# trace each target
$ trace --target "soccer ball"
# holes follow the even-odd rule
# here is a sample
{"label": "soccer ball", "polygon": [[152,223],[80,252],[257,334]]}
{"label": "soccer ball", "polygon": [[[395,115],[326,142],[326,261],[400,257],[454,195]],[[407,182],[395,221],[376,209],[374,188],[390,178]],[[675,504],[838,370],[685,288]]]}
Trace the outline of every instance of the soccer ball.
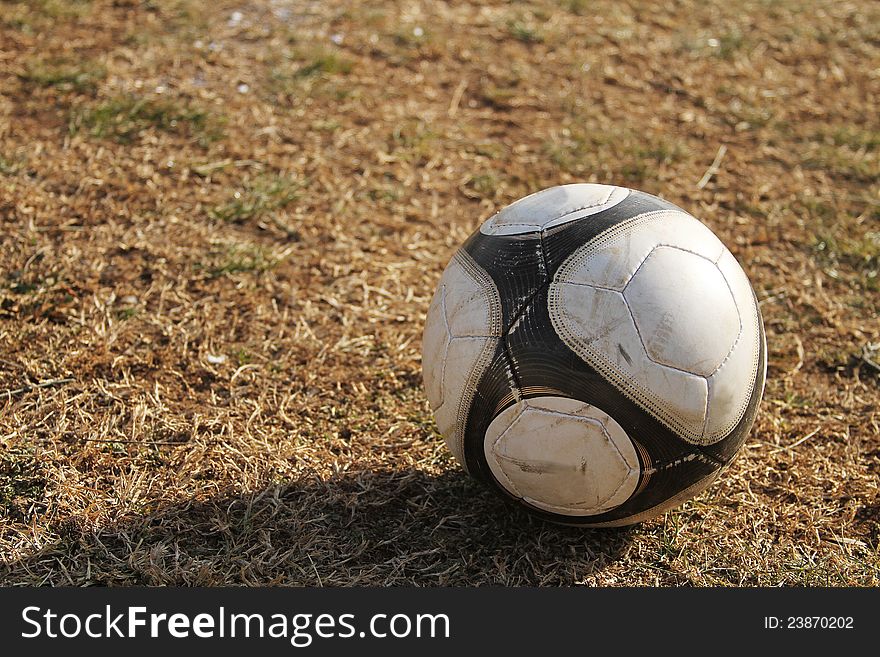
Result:
{"label": "soccer ball", "polygon": [[455,254],[444,271],[427,314],[422,355],[424,384],[437,424],[452,453],[468,472],[540,517],[568,524],[615,527],[645,520],[682,503],[707,487],[741,447],[754,421],[766,377],[766,345],[760,310],[750,282],[731,253],[705,225],[673,204],[643,192],[595,183],[552,187],[519,200],[486,220]]}

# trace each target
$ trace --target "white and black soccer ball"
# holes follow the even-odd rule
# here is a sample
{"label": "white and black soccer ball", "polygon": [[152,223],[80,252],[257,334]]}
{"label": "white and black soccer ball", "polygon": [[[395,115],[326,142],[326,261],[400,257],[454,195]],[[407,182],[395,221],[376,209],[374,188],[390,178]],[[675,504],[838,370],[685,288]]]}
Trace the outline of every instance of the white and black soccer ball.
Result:
{"label": "white and black soccer ball", "polygon": [[707,487],[743,444],[756,415],[766,376],[766,345],[759,306],[748,279],[731,253],[705,225],[673,204],[643,192],[599,184],[572,184],[547,189],[514,202],[486,221],[454,255],[443,274],[428,311],[422,351],[424,385],[439,428],[453,454],[468,472],[541,517],[559,522],[592,526],[626,525],[650,518],[688,499]]}

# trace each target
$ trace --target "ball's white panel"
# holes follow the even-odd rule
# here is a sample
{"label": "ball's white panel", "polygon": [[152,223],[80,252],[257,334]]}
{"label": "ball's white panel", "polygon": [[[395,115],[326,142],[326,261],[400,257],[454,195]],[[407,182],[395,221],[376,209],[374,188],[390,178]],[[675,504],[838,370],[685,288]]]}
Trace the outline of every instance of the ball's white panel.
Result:
{"label": "ball's white panel", "polygon": [[426,392],[438,426],[453,454],[464,466],[463,443],[464,423],[479,380],[491,360],[501,334],[501,305],[497,289],[489,276],[463,251],[458,251],[450,262],[442,276],[428,311],[422,345],[422,368]]}
{"label": "ball's white panel", "polygon": [[625,288],[624,294],[649,357],[656,362],[702,376],[709,376],[717,369],[732,347],[740,331],[740,322],[737,306],[723,275],[713,262],[701,256],[673,247],[659,246],[653,250],[636,272]]}
{"label": "ball's white panel", "polygon": [[630,191],[625,188],[589,183],[580,183],[553,187],[534,193],[511,204],[483,223],[480,230],[485,235],[513,235],[544,230],[606,210],[616,205],[629,195]]}
{"label": "ball's white panel", "polygon": [[626,394],[649,411],[667,421],[678,430],[701,436],[705,420],[708,392],[706,378],[657,363],[650,359],[641,340],[622,293],[582,284],[553,283],[549,295],[550,316],[555,329],[566,345]]}
{"label": "ball's white panel", "polygon": [[759,325],[760,317],[756,301],[747,277],[732,254],[727,250],[718,261],[718,268],[724,276],[736,301],[743,329],[731,350],[708,379],[710,404],[705,433],[708,438],[725,435],[738,423],[745,411],[752,393],[760,359],[761,337]]}
{"label": "ball's white panel", "polygon": [[485,437],[484,450],[488,465],[497,479],[509,492],[536,507],[551,512],[572,516],[594,515],[613,509],[627,500],[637,487],[640,471],[636,448],[625,432],[615,420],[596,407],[576,400],[559,397],[541,397],[521,401],[503,411],[491,422]]}
{"label": "ball's white panel", "polygon": [[655,247],[661,244],[677,245],[715,262],[724,250],[724,246],[706,226],[683,211],[662,210],[636,216],[613,227],[574,253],[560,269],[556,279],[576,283],[584,283],[618,290],[622,290]]}
{"label": "ball's white panel", "polygon": [[[549,292],[549,311],[554,328],[566,344],[630,398],[691,443],[706,445],[722,439],[742,418],[752,393],[760,349],[759,317],[750,284],[734,258],[708,228],[683,211],[660,211],[639,215],[612,228],[574,252],[557,272]],[[613,291],[618,290],[632,322],[623,321],[621,310],[613,308]]]}

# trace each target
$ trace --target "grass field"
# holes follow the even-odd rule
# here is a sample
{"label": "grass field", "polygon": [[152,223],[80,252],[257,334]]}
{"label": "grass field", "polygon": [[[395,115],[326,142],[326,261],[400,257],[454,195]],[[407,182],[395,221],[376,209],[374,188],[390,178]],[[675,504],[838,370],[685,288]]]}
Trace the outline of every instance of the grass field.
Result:
{"label": "grass field", "polygon": [[[871,1],[361,2],[270,0],[0,0],[0,584],[595,585],[878,585],[880,578],[880,4]],[[661,195],[705,221],[737,256],[754,284],[765,319],[769,353],[768,385],[758,419],[745,447],[720,482],[676,511],[627,530],[578,530],[545,524],[507,506],[457,468],[437,433],[421,386],[420,341],[425,312],[443,266],[464,238],[498,208],[536,189],[573,181],[612,182]]]}

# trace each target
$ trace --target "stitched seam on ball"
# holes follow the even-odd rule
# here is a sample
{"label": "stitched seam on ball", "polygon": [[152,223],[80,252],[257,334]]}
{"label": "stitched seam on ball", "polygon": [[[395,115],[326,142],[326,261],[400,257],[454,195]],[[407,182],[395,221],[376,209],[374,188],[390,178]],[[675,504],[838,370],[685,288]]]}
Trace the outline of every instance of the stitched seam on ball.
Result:
{"label": "stitched seam on ball", "polygon": [[[587,283],[573,283],[563,282],[561,283],[556,283],[556,288],[565,285],[575,285],[581,287],[589,287],[610,292],[614,292],[620,294],[634,327],[647,359],[659,367],[664,367],[673,371],[703,379],[708,380],[707,376],[686,370],[656,360],[649,354],[640,330],[628,301],[619,290],[601,287]],[[571,335],[575,336],[580,342],[589,347],[598,340],[605,337],[613,329],[618,327],[608,325],[604,331],[590,338],[572,332]],[[562,314],[574,323],[577,323],[578,319],[577,315],[571,314],[564,306],[560,306],[556,311]],[[554,302],[554,306],[559,305]]]}
{"label": "stitched seam on ball", "polygon": [[[707,438],[711,440],[711,444],[721,439],[736,427],[744,415],[754,391],[755,381],[759,364],[761,344],[760,335],[760,315],[756,306],[754,310],[755,346],[752,351],[752,365],[750,369],[751,373],[749,380],[747,393],[743,398],[736,413],[729,422],[710,434]],[[733,347],[728,355],[712,376],[719,372],[733,352]],[[758,304],[753,292],[749,300],[751,304]],[[741,319],[741,328],[740,335],[744,334],[745,330]],[[737,300],[734,294],[734,301],[736,304]],[[739,308],[737,303],[738,313]]]}
{"label": "stitched seam on ball", "polygon": [[[559,323],[558,318],[562,315],[573,318],[559,301],[559,285],[551,285],[548,296],[548,304],[551,310],[550,315],[552,325],[565,344],[588,364],[594,367],[610,381],[620,392],[634,401],[643,409],[663,424],[682,435],[685,440],[702,445],[702,434],[690,429],[674,416],[667,404],[639,386],[636,386],[617,372],[615,367],[609,362],[604,354],[591,347],[591,341],[587,342],[583,337],[576,334],[565,325]],[[699,375],[690,374],[702,379]]]}
{"label": "stitched seam on ball", "polygon": [[441,363],[440,382],[440,402],[435,410],[435,414],[445,403],[446,399],[446,387],[445,383],[446,375],[446,367],[449,348],[453,337],[447,314],[446,298],[446,286],[444,283],[441,287],[440,310],[443,317],[446,336]]}
{"label": "stitched seam on ball", "polygon": [[[703,409],[702,419],[699,434],[695,431],[691,432],[695,439],[698,436],[704,438],[709,416],[710,394],[708,377],[660,362],[651,357],[640,331],[631,307],[625,295],[622,295],[624,303],[630,316],[631,321],[644,351],[645,355],[649,361],[659,366],[668,368],[686,375],[701,378],[706,382],[706,400]],[[651,392],[632,383],[632,386],[642,390],[645,395],[650,397],[670,415],[676,415],[678,411],[669,407],[662,399]]]}
{"label": "stitched seam on ball", "polygon": [[491,337],[502,337],[502,317],[500,296],[493,280],[489,274],[477,264],[466,251],[461,250],[456,253],[454,257],[480,289],[486,299],[489,310],[489,333]]}
{"label": "stitched seam on ball", "polygon": [[702,427],[701,435],[703,440],[707,440],[707,432],[709,423],[710,415],[709,409],[712,401],[712,382],[711,377],[707,377],[706,380],[707,387],[706,406],[706,411]]}
{"label": "stitched seam on ball", "polygon": [[[585,409],[596,408],[601,412],[602,411],[588,402],[580,400],[573,400],[579,402],[580,406],[574,410],[569,412],[558,411],[541,406],[527,401],[523,402],[527,407],[539,412],[550,415],[571,418],[580,418],[586,421],[595,422],[600,428],[603,434],[612,445],[626,466],[629,472],[639,472],[638,461],[635,469],[631,467],[629,462],[626,457],[621,451],[617,443],[610,434],[607,427],[600,419],[583,413]],[[618,426],[626,438],[631,441],[623,428]],[[617,424],[614,419],[608,416],[611,421]],[[611,495],[600,503],[607,501]]]}
{"label": "stitched seam on ball", "polygon": [[[554,278],[558,281],[570,274],[572,269],[575,269],[583,264],[585,260],[594,255],[609,241],[614,240],[620,234],[635,226],[652,221],[666,215],[681,216],[691,219],[707,230],[698,220],[683,210],[660,209],[647,212],[631,217],[607,229],[580,247],[578,255],[564,263],[559,269]],[[715,261],[701,253],[677,246],[664,244],[657,244],[649,251],[629,277],[624,289],[647,258],[658,246],[670,246],[699,256],[715,264]],[[723,255],[724,246],[716,236],[712,235],[718,241]]]}
{"label": "stitched seam on ball", "polygon": [[712,440],[705,444],[712,444],[723,438],[738,425],[745,413],[755,389],[755,380],[757,376],[757,371],[759,367],[761,343],[760,336],[760,316],[755,312],[756,319],[755,322],[756,334],[755,347],[752,353],[752,361],[751,374],[748,385],[748,394],[744,395],[743,399],[737,412],[729,422],[720,429],[712,433],[708,438]]}
{"label": "stitched seam on ball", "polygon": [[580,206],[562,213],[546,221],[542,225],[542,227],[550,224],[572,214],[588,209],[598,207],[608,203],[613,193],[617,189],[615,186],[604,200],[597,202]]}
{"label": "stitched seam on ball", "polygon": [[708,380],[707,376],[703,375],[664,363],[653,358],[649,352],[646,344],[643,338],[634,314],[632,309],[625,295],[621,296],[626,307],[640,343],[648,360],[656,365],[680,372],[684,374],[701,378]]}
{"label": "stitched seam on ball", "polygon": [[[716,267],[721,274],[724,281],[733,300],[735,308],[737,312],[739,327],[739,332],[733,344],[728,352],[719,364],[709,376],[711,377],[720,370],[730,357],[737,345],[743,333],[744,329],[742,314],[740,311],[738,301],[727,277],[717,264],[715,263]],[[721,256],[718,258],[723,257],[723,251]]]}
{"label": "stitched seam on ball", "polygon": [[[513,427],[521,418],[528,406],[523,404],[515,413],[513,418],[510,423],[499,435],[492,443],[491,450],[493,455],[502,456],[496,452],[495,448],[502,439]],[[498,459],[499,458],[495,458],[499,469],[510,486],[509,491],[520,498],[524,497],[518,490]]]}
{"label": "stitched seam on ball", "polygon": [[692,250],[671,244],[663,243],[659,243],[654,245],[648,253],[644,256],[630,276],[623,288],[622,292],[624,293],[631,283],[636,277],[642,267],[654,252],[660,248],[670,248],[694,255],[708,261],[715,266],[715,263],[709,258],[704,255]]}
{"label": "stitched seam on ball", "polygon": [[591,363],[605,375],[618,390],[635,401],[645,410],[661,422],[679,433],[685,439],[690,441],[698,441],[701,437],[699,433],[689,427],[679,418],[677,410],[670,408],[666,402],[641,387],[630,383],[628,379],[620,375],[601,353],[591,348],[584,349],[591,357]]}
{"label": "stitched seam on ball", "polygon": [[477,385],[485,370],[491,357],[491,353],[494,352],[493,339],[486,339],[485,343],[466,380],[462,396],[459,405],[456,428],[456,440],[460,442],[462,447],[464,438],[465,426],[465,422],[476,392]]}
{"label": "stitched seam on ball", "polygon": [[568,281],[553,281],[557,286],[566,285],[571,286],[588,287],[605,291],[613,292],[622,295],[622,291],[620,289],[591,283],[587,283]]}
{"label": "stitched seam on ball", "polygon": [[[665,401],[653,393],[633,383],[627,378],[621,375],[603,353],[587,344],[582,347],[591,357],[592,364],[602,371],[605,376],[609,377],[618,389],[624,394],[633,398],[648,412],[663,423],[677,430],[692,441],[699,441],[702,437],[700,432],[690,428],[681,418],[676,417],[679,413],[678,409],[671,408]],[[697,378],[704,378],[697,375],[686,373]]]}
{"label": "stitched seam on ball", "polygon": [[695,495],[708,487],[718,476],[720,470],[716,470],[696,482],[687,488],[668,499],[650,508],[614,521],[582,525],[589,527],[612,527],[630,524],[655,517],[659,511],[672,508]]}
{"label": "stitched seam on ball", "polygon": [[707,389],[706,400],[703,411],[700,436],[704,434],[707,420],[709,416],[709,403],[708,378],[702,375],[662,363],[654,359],[649,352],[646,345],[633,312],[625,295],[626,294],[622,294],[623,302],[626,307],[639,340],[643,348],[645,355],[649,361],[661,366],[680,372],[686,375],[694,376],[705,379]]}
{"label": "stitched seam on ball", "polygon": [[[676,505],[673,500],[683,501],[692,497],[686,494],[696,486],[710,478],[718,477],[719,470],[715,470],[684,490],[678,493],[673,497],[668,500],[666,500],[646,511],[643,511],[630,518],[635,518],[642,515],[646,518],[652,517],[651,510],[660,508],[665,504],[670,504],[669,509]],[[711,459],[705,458],[693,451],[689,456],[693,458],[684,458],[669,462],[666,467],[685,461],[690,461],[697,460],[716,465]],[[598,526],[612,523],[599,523]],[[566,507],[556,507],[560,509]],[[678,500],[679,496],[682,499]]]}
{"label": "stitched seam on ball", "polygon": [[546,226],[551,223],[571,214],[587,209],[596,207],[607,204],[614,192],[620,188],[612,187],[605,199],[591,203],[586,204],[564,212],[557,215],[552,218],[545,221],[541,226]]}
{"label": "stitched seam on ball", "polygon": [[[696,443],[703,446],[712,444],[725,435],[736,426],[744,413],[753,390],[754,372],[752,377],[748,392],[735,415],[722,430],[717,430],[706,436],[710,415],[710,399],[711,391],[710,378],[716,374],[730,357],[738,344],[744,332],[742,318],[736,297],[725,274],[721,271],[716,262],[701,254],[691,250],[670,244],[661,243],[654,246],[638,265],[623,288],[623,298],[631,317],[640,341],[649,360],[657,364],[688,374],[705,378],[707,385],[707,398],[700,436],[700,442]],[[695,255],[711,262],[718,269],[733,300],[737,313],[739,328],[738,333],[731,347],[719,365],[709,375],[702,375],[656,361],[649,353],[625,294],[626,289],[633,280],[638,272],[651,255],[660,247],[672,248]],[[720,260],[724,253],[723,247],[721,254],[716,260]]]}
{"label": "stitched seam on ball", "polygon": [[575,502],[570,505],[559,505],[542,502],[533,498],[522,496],[525,500],[531,500],[535,506],[542,506],[561,510],[594,512],[601,509],[606,503],[616,495],[628,480],[632,470],[628,468],[628,474],[622,478],[618,486],[608,495],[594,504],[587,506],[580,502]]}
{"label": "stitched seam on ball", "polygon": [[509,227],[531,227],[535,228],[540,231],[542,225],[531,223],[507,223],[499,224],[495,223],[491,228],[495,228],[498,227],[502,228]]}
{"label": "stitched seam on ball", "polygon": [[608,433],[606,428],[599,422],[602,431],[606,438],[611,444],[623,462],[627,470],[627,474],[622,478],[617,488],[604,498],[591,507],[591,509],[601,508],[603,506],[618,493],[633,472],[625,456],[623,455],[618,446]]}
{"label": "stitched seam on ball", "polygon": [[[740,328],[737,336],[733,344],[730,349],[721,362],[707,377],[708,378],[713,376],[720,371],[725,364],[733,353],[742,336],[743,332],[743,326],[740,318]],[[739,315],[739,312],[737,307],[737,311]]]}

